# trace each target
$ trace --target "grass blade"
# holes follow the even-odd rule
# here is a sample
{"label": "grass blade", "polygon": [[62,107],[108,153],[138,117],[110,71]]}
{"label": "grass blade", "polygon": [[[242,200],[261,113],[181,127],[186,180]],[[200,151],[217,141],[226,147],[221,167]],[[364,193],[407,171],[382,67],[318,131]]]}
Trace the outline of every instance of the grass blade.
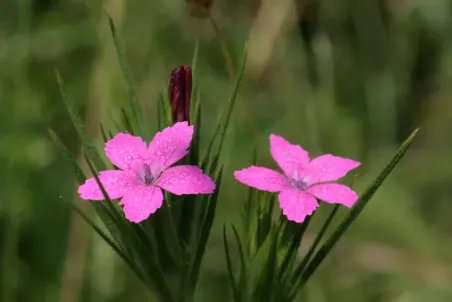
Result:
{"label": "grass blade", "polygon": [[416,129],[405,141],[400,147],[388,165],[384,169],[377,178],[366,190],[361,196],[355,205],[350,211],[349,213],[328,239],[322,246],[308,265],[301,278],[300,285],[302,286],[306,283],[340,238],[363,210],[367,203],[379,188],[387,177],[397,165],[408,149],[416,135],[419,129]]}
{"label": "grass blade", "polygon": [[210,160],[210,156],[216,140],[220,131],[220,124],[218,124],[211,139],[209,143],[203,159],[201,166],[202,170],[206,170],[209,164]]}
{"label": "grass blade", "polygon": [[290,245],[285,256],[281,266],[279,274],[282,279],[284,275],[296,253],[297,253],[301,244],[303,236],[315,212],[313,214],[307,217],[303,224],[298,225],[286,220],[286,229],[282,237],[287,236],[286,231],[294,231],[292,227],[295,227],[295,231],[291,239]]}
{"label": "grass blade", "polygon": [[107,210],[110,215],[110,218],[114,220],[116,225],[122,221],[124,221],[113,204],[113,203],[109,197],[102,183],[100,182],[97,171],[94,168],[89,159],[87,155],[85,153],[85,159],[91,172],[97,183],[102,192],[105,199],[102,203]]}
{"label": "grass blade", "polygon": [[201,227],[200,237],[197,248],[196,252],[191,269],[191,274],[192,286],[196,285],[197,280],[201,263],[207,244],[215,215],[218,197],[222,176],[223,171],[223,167],[221,167],[217,176],[216,181],[218,185],[217,189],[211,196],[209,204],[207,208],[206,214],[203,220]]}
{"label": "grass blade", "polygon": [[157,127],[158,131],[160,131],[164,129],[164,124],[165,114],[163,110],[163,95],[160,93],[159,93],[157,101]]}
{"label": "grass blade", "polygon": [[[118,217],[116,217],[115,212],[112,213],[111,211],[117,211],[114,209],[109,208],[102,203],[93,203],[92,205],[112,236],[116,239],[118,239]],[[70,163],[74,172],[77,182],[80,184],[84,183],[86,178],[82,170],[77,163],[76,159],[72,156],[70,152],[53,130],[49,129],[49,134],[52,140],[60,151],[65,159]],[[94,171],[94,169],[89,162],[89,164],[91,169]],[[113,205],[110,206],[113,207]]]}
{"label": "grass blade", "polygon": [[245,45],[244,53],[243,55],[241,67],[238,75],[233,89],[232,94],[229,100],[226,108],[222,115],[220,123],[216,127],[214,134],[209,144],[205,155],[203,161],[203,167],[206,167],[208,162],[210,158],[210,154],[213,148],[214,143],[220,134],[216,155],[219,156],[221,152],[223,144],[227,131],[233,107],[234,107],[236,99],[240,86],[242,82],[246,65],[247,59],[247,45]]}
{"label": "grass blade", "polygon": [[165,128],[173,125],[171,103],[169,94],[167,90],[166,89],[163,93],[159,93],[158,99],[158,103],[159,109],[158,108],[159,118],[160,122],[159,123],[160,130],[162,130]]}
{"label": "grass blade", "polygon": [[299,266],[299,267],[295,273],[295,276],[301,273],[307,264],[317,247],[327,230],[333,219],[338,211],[340,207],[340,205],[338,204],[334,206],[334,207],[327,219],[323,225],[320,231],[317,235],[307,254],[305,256],[302,262]]}
{"label": "grass blade", "polygon": [[[147,276],[153,277],[154,284],[146,283],[146,285],[154,286],[158,290],[158,294],[162,297],[163,301],[167,301],[170,302],[174,300],[172,296],[171,291],[166,281],[160,268],[153,258],[152,251],[149,247],[144,244],[145,240],[140,239],[140,234],[135,231],[140,228],[138,226],[132,227],[121,217],[114,207],[111,201],[94,168],[87,157],[86,158],[87,162],[92,173],[105,199],[104,203],[109,210],[110,215],[117,219],[116,222],[119,230],[131,230],[133,234],[127,234],[125,231],[124,234],[119,233],[113,238],[121,238],[129,242],[124,242],[124,245],[131,247],[131,250],[138,253],[139,257],[138,261],[139,263],[138,267],[141,267],[143,264],[151,270],[150,275]],[[133,235],[135,240],[129,235]]]}
{"label": "grass blade", "polygon": [[194,165],[199,165],[199,164],[200,142],[201,138],[201,106],[198,106],[197,111],[195,117],[195,119],[192,119],[194,126],[194,132],[192,142],[190,148],[189,159],[191,164]]}
{"label": "grass blade", "polygon": [[76,213],[100,236],[118,255],[124,262],[130,266],[130,267],[134,272],[141,280],[145,285],[147,283],[142,279],[141,273],[137,271],[133,263],[127,256],[119,246],[111,240],[109,236],[102,231],[100,227],[98,227],[94,221],[90,218],[81,210],[75,205],[71,202],[71,206]]}
{"label": "grass blade", "polygon": [[[317,235],[307,254],[304,257],[301,263],[297,267],[292,277],[290,284],[289,296],[296,295],[296,293],[298,286],[297,282],[301,277],[306,266],[314,253],[316,249],[319,244],[340,207],[340,204],[336,204],[330,214],[327,218],[321,229]],[[291,278],[288,275],[287,278]]]}
{"label": "grass blade", "polygon": [[84,182],[86,178],[82,170],[75,159],[71,154],[69,150],[60,139],[57,135],[52,129],[48,129],[49,135],[51,139],[63,156],[70,164],[74,172],[77,182],[80,184],[84,183]]}
{"label": "grass blade", "polygon": [[193,124],[196,120],[196,116],[198,113],[198,108],[200,100],[199,95],[199,91],[197,73],[197,68],[199,53],[199,43],[198,39],[196,39],[195,44],[195,48],[193,56],[191,65],[192,71],[192,89],[190,98],[191,102],[190,109],[190,120]]}
{"label": "grass blade", "polygon": [[134,133],[133,129],[132,124],[125,110],[126,109],[121,109],[122,114],[122,118],[125,130],[129,133],[129,134],[134,135]]}
{"label": "grass blade", "polygon": [[237,286],[232,265],[231,254],[230,256],[229,247],[227,241],[226,227],[224,224],[223,231],[223,240],[226,258],[226,261],[228,273],[230,281],[233,294],[233,301],[238,302],[242,300],[240,298],[241,296]]}
{"label": "grass blade", "polygon": [[108,138],[104,127],[102,123],[100,123],[100,127],[102,138],[105,144],[108,140],[110,139]]}
{"label": "grass blade", "polygon": [[275,287],[275,283],[278,279],[277,277],[278,255],[277,251],[278,249],[278,240],[280,228],[273,232],[272,241],[263,274],[263,282],[262,287],[259,291],[260,298],[257,300],[260,301],[271,300],[272,295],[276,292],[277,287]]}
{"label": "grass blade", "polygon": [[229,100],[228,105],[224,114],[223,127],[221,128],[219,145],[217,153],[220,154],[221,152],[229,124],[231,115],[238,93],[240,87],[242,82],[246,65],[247,59],[247,44],[245,47],[241,65],[236,81],[231,97]]}
{"label": "grass blade", "polygon": [[245,301],[247,301],[248,293],[248,274],[246,262],[246,258],[243,249],[243,245],[238,232],[234,225],[232,223],[231,226],[234,236],[238,246],[239,255],[240,259],[240,283],[242,287],[241,296],[244,300]]}
{"label": "grass blade", "polygon": [[87,132],[83,122],[74,104],[69,97],[63,80],[59,72],[55,71],[56,78],[60,91],[62,97],[72,122],[77,133],[80,138],[88,156],[93,160],[93,162],[98,170],[106,170],[106,166],[94,144]]}
{"label": "grass blade", "polygon": [[126,61],[125,56],[120,44],[117,34],[116,28],[114,24],[113,19],[107,14],[108,21],[114,44],[121,70],[123,76],[126,84],[131,106],[134,113],[135,119],[137,121],[140,128],[140,132],[141,136],[148,140],[149,138],[148,136],[149,134],[146,130],[147,128],[145,124],[146,119],[143,115],[144,110],[141,108],[136,87],[133,78],[132,74],[130,70]]}

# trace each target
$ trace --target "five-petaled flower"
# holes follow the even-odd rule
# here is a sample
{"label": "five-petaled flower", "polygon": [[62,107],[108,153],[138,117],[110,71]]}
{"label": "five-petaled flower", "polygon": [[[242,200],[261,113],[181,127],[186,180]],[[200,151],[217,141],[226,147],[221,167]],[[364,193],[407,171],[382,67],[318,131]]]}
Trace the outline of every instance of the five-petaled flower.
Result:
{"label": "five-petaled flower", "polygon": [[360,163],[353,160],[326,154],[310,160],[308,153],[299,146],[291,144],[282,137],[271,134],[270,139],[270,150],[272,156],[284,174],[267,168],[254,166],[235,172],[234,175],[237,180],[247,185],[264,191],[279,192],[279,202],[283,213],[289,220],[301,223],[305,220],[306,216],[311,215],[318,206],[317,198],[328,203],[338,203],[351,208],[358,199],[357,194],[348,187],[344,185],[331,182],[345,176],[349,171],[358,167]]}
{"label": "five-petaled flower", "polygon": [[[157,133],[148,146],[142,139],[128,134],[120,133],[105,143],[105,149],[106,155],[119,170],[107,170],[99,173],[99,179],[108,195],[112,199],[122,198],[120,202],[123,207],[126,218],[132,222],[138,223],[146,219],[163,205],[163,194],[161,188],[176,195],[191,194],[209,194],[215,191],[215,183],[197,167],[189,165],[170,166],[186,156],[193,136],[193,126],[189,126],[187,122],[180,122]],[[103,200],[104,196],[94,177],[92,177],[79,187],[78,192],[81,198],[87,200]]]}

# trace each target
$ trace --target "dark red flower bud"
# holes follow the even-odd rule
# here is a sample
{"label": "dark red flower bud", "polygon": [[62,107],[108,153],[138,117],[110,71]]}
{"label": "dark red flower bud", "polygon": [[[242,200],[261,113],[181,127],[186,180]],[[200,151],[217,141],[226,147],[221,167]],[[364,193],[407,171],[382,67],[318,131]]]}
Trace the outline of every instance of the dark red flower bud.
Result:
{"label": "dark red flower bud", "polygon": [[213,0],[185,0],[188,4],[189,11],[191,16],[197,17],[203,19],[208,17],[210,13],[210,10],[212,6],[213,2]]}
{"label": "dark red flower bud", "polygon": [[192,70],[190,66],[183,65],[179,67],[172,70],[169,89],[169,95],[171,103],[173,123],[179,122],[186,121],[190,124],[190,106],[191,102],[192,80]]}

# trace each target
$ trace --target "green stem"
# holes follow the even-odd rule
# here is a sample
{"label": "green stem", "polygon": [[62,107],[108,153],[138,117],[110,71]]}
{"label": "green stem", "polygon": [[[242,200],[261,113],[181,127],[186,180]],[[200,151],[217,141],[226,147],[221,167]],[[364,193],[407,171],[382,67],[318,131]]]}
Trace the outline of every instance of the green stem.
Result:
{"label": "green stem", "polygon": [[18,269],[17,260],[19,231],[19,220],[17,215],[13,215],[12,211],[8,211],[6,217],[5,238],[3,248],[2,256],[0,263],[2,263],[1,268],[1,281],[0,283],[1,301],[5,302],[16,301],[16,295],[15,291],[17,286],[17,275]]}
{"label": "green stem", "polygon": [[[220,29],[217,22],[210,11],[208,17],[215,34],[219,42],[221,51],[224,58],[225,66],[231,80],[233,81],[237,75],[235,71],[234,64],[226,43],[226,41],[221,33]],[[251,129],[255,144],[257,147],[258,139],[258,132],[259,134],[258,128],[256,122],[253,117],[252,111],[247,102],[242,101],[248,121],[249,125]]]}

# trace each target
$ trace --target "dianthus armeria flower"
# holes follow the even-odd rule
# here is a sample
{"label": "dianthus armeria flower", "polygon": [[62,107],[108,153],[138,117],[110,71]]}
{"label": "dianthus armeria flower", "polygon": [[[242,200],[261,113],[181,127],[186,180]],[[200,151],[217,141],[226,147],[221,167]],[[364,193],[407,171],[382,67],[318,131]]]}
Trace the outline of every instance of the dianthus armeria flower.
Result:
{"label": "dianthus armeria flower", "polygon": [[[188,165],[170,166],[186,156],[193,136],[193,126],[189,126],[187,122],[180,122],[157,133],[148,146],[141,138],[124,133],[120,133],[105,143],[105,151],[107,156],[114,165],[120,169],[103,171],[99,173],[99,179],[108,195],[112,199],[122,198],[120,202],[123,208],[126,217],[129,221],[138,223],[146,219],[162,206],[163,200],[162,189],[176,195],[193,194],[209,194],[215,191],[215,183],[196,166]],[[103,200],[104,196],[94,177],[92,177],[79,187],[78,192],[81,198],[87,200]]]}
{"label": "dianthus armeria flower", "polygon": [[347,186],[331,182],[345,176],[349,171],[358,167],[360,163],[350,159],[334,156],[330,154],[322,155],[311,160],[307,151],[303,150],[300,146],[291,144],[283,138],[272,134],[270,138],[270,149],[272,156],[282,170],[283,174],[268,168],[253,166],[235,172],[234,175],[237,180],[251,187],[270,192],[279,192],[279,203],[283,213],[289,220],[302,223],[307,216],[311,215],[318,206],[317,198],[328,203],[337,203],[351,208],[358,199],[358,195]]}

